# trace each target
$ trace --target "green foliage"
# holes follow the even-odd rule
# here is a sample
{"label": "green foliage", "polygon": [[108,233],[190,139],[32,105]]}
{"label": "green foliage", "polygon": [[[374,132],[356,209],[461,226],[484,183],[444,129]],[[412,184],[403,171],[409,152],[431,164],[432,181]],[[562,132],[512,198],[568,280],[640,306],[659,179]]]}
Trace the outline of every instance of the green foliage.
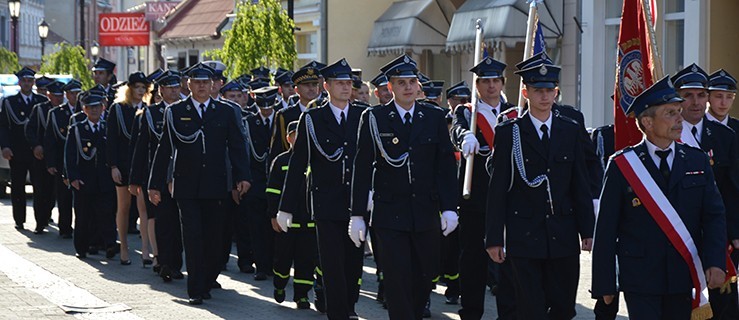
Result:
{"label": "green foliage", "polygon": [[14,73],[21,69],[21,67],[18,62],[18,59],[15,53],[1,46],[0,51],[0,73]]}
{"label": "green foliage", "polygon": [[231,29],[224,32],[225,41],[223,49],[217,49],[206,52],[205,55],[222,61],[227,67],[225,72],[227,76],[235,77],[247,73],[252,69],[262,66],[273,68],[281,67],[289,69],[293,68],[294,62],[297,58],[297,53],[295,48],[294,23],[282,8],[280,1],[276,0],[261,0],[255,4],[250,1],[239,1],[235,9],[236,15]]}
{"label": "green foliage", "polygon": [[43,56],[43,62],[39,71],[40,73],[49,74],[70,74],[81,82],[84,90],[91,88],[94,84],[91,76],[91,72],[89,68],[90,60],[85,57],[85,50],[80,46],[75,46],[65,43],[55,44],[56,51]]}

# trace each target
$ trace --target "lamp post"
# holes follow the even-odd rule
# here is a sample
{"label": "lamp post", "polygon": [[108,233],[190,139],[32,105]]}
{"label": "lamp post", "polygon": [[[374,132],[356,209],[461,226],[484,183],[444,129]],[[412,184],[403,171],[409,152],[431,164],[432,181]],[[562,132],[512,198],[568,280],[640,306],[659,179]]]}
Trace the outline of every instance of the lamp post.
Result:
{"label": "lamp post", "polygon": [[41,55],[42,59],[43,59],[45,48],[45,41],[48,35],[49,30],[49,26],[43,19],[38,25],[38,30],[40,39],[41,47]]}
{"label": "lamp post", "polygon": [[18,39],[18,20],[20,13],[20,0],[9,0],[8,2],[9,10],[11,18],[12,36],[12,49],[14,53],[19,54]]}
{"label": "lamp post", "polygon": [[93,63],[96,63],[99,55],[99,44],[95,41],[93,41],[90,48],[90,52],[93,58]]}

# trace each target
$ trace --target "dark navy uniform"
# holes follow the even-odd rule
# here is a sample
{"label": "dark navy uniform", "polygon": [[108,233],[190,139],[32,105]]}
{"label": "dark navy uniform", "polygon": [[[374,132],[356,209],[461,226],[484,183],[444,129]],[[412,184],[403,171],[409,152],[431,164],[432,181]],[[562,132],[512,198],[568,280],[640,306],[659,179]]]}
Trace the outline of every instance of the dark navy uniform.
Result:
{"label": "dark navy uniform", "polygon": [[[164,132],[159,144],[152,166],[149,190],[164,191],[167,187],[167,169],[173,160],[173,197],[178,203],[182,228],[188,274],[188,294],[193,304],[209,295],[210,287],[217,277],[222,266],[220,255],[223,241],[222,236],[226,219],[225,206],[234,186],[230,182],[227,168],[231,167],[232,181],[237,182],[251,180],[246,149],[245,133],[233,108],[222,102],[211,99],[206,100],[203,104],[197,103],[202,113],[202,118],[192,96],[168,107],[165,111]],[[213,73],[212,69],[200,63],[189,70],[191,79],[210,79]],[[228,167],[226,158],[231,159]]]}
{"label": "dark navy uniform", "polygon": [[[146,106],[143,102],[138,107],[123,103],[116,103],[111,106],[106,119],[108,126],[108,141],[111,146],[108,151],[107,158],[108,166],[112,168],[117,167],[121,174],[121,184],[118,186],[125,186],[129,184],[128,180],[128,176],[130,172],[131,157],[132,153],[130,149],[134,126],[134,117],[138,109]],[[139,72],[145,78],[143,73]]]}
{"label": "dark navy uniform", "polygon": [[[345,319],[354,315],[354,307],[359,295],[359,282],[361,278],[363,252],[353,244],[347,236],[349,216],[352,163],[356,148],[356,140],[360,114],[364,109],[350,103],[342,112],[346,122],[343,126],[339,123],[330,103],[326,102],[318,108],[312,108],[301,114],[299,122],[297,139],[290,161],[280,205],[280,211],[292,214],[295,219],[306,221],[310,218],[296,216],[299,212],[298,203],[304,197],[300,192],[300,186],[304,183],[306,170],[310,166],[309,188],[310,210],[317,225],[320,264],[323,274],[328,314],[328,318]],[[339,61],[321,70],[323,77],[340,80],[351,80],[351,69],[343,58]]]}
{"label": "dark navy uniform", "polygon": [[264,87],[254,91],[256,96],[255,102],[259,109],[258,113],[247,115],[244,122],[249,137],[247,149],[250,157],[250,168],[252,175],[252,186],[239,204],[240,210],[236,228],[249,230],[247,235],[251,237],[252,249],[256,266],[255,280],[265,280],[268,273],[272,272],[272,265],[274,257],[274,231],[272,230],[271,219],[274,215],[267,212],[267,201],[265,192],[269,167],[269,147],[275,118],[273,109],[268,117],[264,117],[261,110],[272,108],[275,104],[278,93],[278,87]]}
{"label": "dark navy uniform", "polygon": [[[55,203],[54,176],[50,174],[46,168],[46,164],[44,158],[39,159],[34,156],[31,174],[33,187],[35,191],[33,194],[33,202],[34,214],[37,222],[50,220]],[[43,139],[47,124],[47,118],[49,110],[53,107],[51,100],[34,105],[25,127],[26,138],[32,150],[38,147],[41,147],[43,157]],[[64,94],[63,88],[64,84],[58,81],[54,81],[46,86],[48,94],[56,95],[55,99],[61,102]],[[35,232],[42,233],[44,228],[47,224],[37,224]]]}
{"label": "dark navy uniform", "polygon": [[68,132],[70,118],[75,108],[66,103],[50,109],[47,116],[48,122],[47,128],[44,135],[44,158],[47,169],[53,168],[57,171],[54,177],[54,185],[57,201],[57,208],[59,212],[59,219],[58,223],[60,235],[67,237],[72,235],[72,191],[68,186],[67,177],[64,166],[64,150]]}
{"label": "dark navy uniform", "polygon": [[[46,97],[33,93],[26,97],[20,92],[2,100],[0,123],[0,145],[1,149],[9,148],[13,153],[13,157],[9,160],[11,180],[11,201],[13,209],[13,217],[17,228],[23,228],[26,218],[26,198],[25,185],[27,175],[31,171],[34,157],[29,144],[25,136],[24,127],[27,122],[33,106],[46,101]],[[33,78],[35,73],[29,68],[25,67],[15,75],[20,78],[25,77]],[[46,226],[48,222],[48,217],[43,221],[36,221],[37,226]]]}
{"label": "dark navy uniform", "polygon": [[[146,195],[148,182],[155,153],[163,133],[164,117],[164,110],[168,105],[163,101],[152,106],[147,107],[135,117],[138,129],[132,147],[133,153],[129,180],[130,184],[141,186],[142,195],[145,199],[148,217],[156,219],[156,227],[155,234],[159,251],[157,261],[160,265],[160,276],[166,281],[170,281],[173,275],[179,273],[183,265],[182,256],[183,249],[178,206],[167,189],[161,190],[162,195],[161,202],[156,206],[151,203]],[[171,168],[167,168],[167,172],[171,172]]]}
{"label": "dark navy uniform", "polygon": [[596,150],[596,154],[604,170],[606,166],[608,160],[615,152],[615,146],[614,125],[610,125],[602,126],[597,128],[592,132],[591,137]]}
{"label": "dark navy uniform", "polygon": [[[660,317],[655,310],[663,310],[670,313],[661,315],[663,319],[689,319],[692,283],[686,263],[641,203],[633,201],[638,198],[614,162],[610,161],[606,172],[600,206],[593,252],[592,297],[617,294],[619,290],[624,292],[630,316],[634,319],[655,319]],[[667,197],[684,222],[697,246],[704,268],[714,267],[725,268],[725,245],[726,241],[723,203],[715,183],[708,157],[699,150],[677,143],[675,147],[676,155],[672,165]],[[635,146],[624,149],[636,153],[655,181],[667,184],[648,152],[643,142]],[[652,300],[649,296],[666,298],[658,305],[649,305]],[[700,175],[686,175],[687,172],[700,172]]]}
{"label": "dark navy uniform", "polygon": [[[314,269],[318,264],[318,250],[316,240],[315,222],[310,217],[307,210],[307,202],[304,197],[298,201],[299,214],[294,215],[294,219],[288,231],[279,233],[275,237],[274,272],[273,282],[275,289],[274,296],[277,301],[284,300],[286,287],[290,277],[290,268],[294,267],[293,280],[293,301],[299,303],[298,308],[308,306],[308,293],[316,280],[314,276]],[[268,206],[268,212],[273,218],[277,213],[292,150],[292,148],[276,157],[272,164],[269,174],[266,191]],[[305,194],[306,190],[304,182],[300,187],[301,194]],[[319,282],[323,280],[319,278]]]}
{"label": "dark navy uniform", "polygon": [[88,248],[100,238],[107,249],[116,246],[115,223],[115,191],[109,168],[104,161],[106,152],[105,121],[101,120],[96,125],[87,120],[71,125],[65,148],[65,156],[66,170],[70,183],[79,179],[82,183],[79,190],[73,188],[75,217],[74,238],[75,249],[79,257],[85,257]]}

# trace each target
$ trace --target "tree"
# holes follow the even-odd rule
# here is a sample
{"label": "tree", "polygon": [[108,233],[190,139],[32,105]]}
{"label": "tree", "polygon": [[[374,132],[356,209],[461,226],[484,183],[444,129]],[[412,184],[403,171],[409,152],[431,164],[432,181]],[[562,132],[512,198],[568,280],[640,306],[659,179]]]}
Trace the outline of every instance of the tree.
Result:
{"label": "tree", "polygon": [[0,50],[0,73],[14,73],[21,69],[21,67],[18,62],[18,59],[16,54],[3,47]]}
{"label": "tree", "polygon": [[86,90],[95,85],[91,77],[91,73],[88,67],[91,61],[85,57],[85,50],[80,46],[73,46],[67,43],[55,44],[56,51],[42,57],[43,62],[39,71],[40,73],[55,74],[70,74],[82,83],[82,87]]}
{"label": "tree", "polygon": [[206,52],[205,55],[222,61],[227,67],[225,72],[227,76],[235,77],[247,73],[252,69],[262,66],[274,68],[280,67],[292,69],[297,56],[293,31],[295,25],[282,8],[280,1],[274,0],[260,0],[257,4],[250,1],[239,1],[236,6],[236,16],[232,24],[232,29],[224,32],[225,43],[222,49],[217,49]]}

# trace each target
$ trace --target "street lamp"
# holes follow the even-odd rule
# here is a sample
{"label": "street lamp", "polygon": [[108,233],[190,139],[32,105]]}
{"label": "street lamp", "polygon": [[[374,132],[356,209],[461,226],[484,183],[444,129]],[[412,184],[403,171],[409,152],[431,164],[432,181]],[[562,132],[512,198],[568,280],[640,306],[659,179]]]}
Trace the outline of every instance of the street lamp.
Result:
{"label": "street lamp", "polygon": [[45,48],[45,41],[48,35],[49,30],[49,26],[43,19],[38,25],[38,29],[41,45],[41,55],[42,59],[43,59]]}
{"label": "street lamp", "polygon": [[90,50],[90,52],[93,58],[93,62],[97,62],[97,59],[99,55],[99,44],[95,41],[93,41]]}
{"label": "street lamp", "polygon": [[11,18],[12,34],[13,45],[12,47],[17,56],[19,54],[18,43],[18,20],[20,13],[20,0],[9,0],[8,2],[9,10]]}

